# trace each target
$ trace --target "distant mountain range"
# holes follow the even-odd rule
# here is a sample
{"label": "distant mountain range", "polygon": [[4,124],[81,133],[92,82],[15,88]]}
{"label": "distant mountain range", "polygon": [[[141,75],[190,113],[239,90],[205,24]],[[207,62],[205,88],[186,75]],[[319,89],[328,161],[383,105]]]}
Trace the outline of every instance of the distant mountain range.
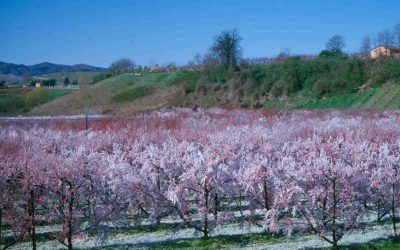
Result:
{"label": "distant mountain range", "polygon": [[2,62],[0,60],[0,74],[21,76],[29,71],[33,75],[40,75],[53,73],[58,72],[65,72],[88,71],[96,71],[101,72],[106,70],[105,68],[97,67],[84,64],[68,65],[56,64],[45,62],[28,66],[23,64],[17,64]]}

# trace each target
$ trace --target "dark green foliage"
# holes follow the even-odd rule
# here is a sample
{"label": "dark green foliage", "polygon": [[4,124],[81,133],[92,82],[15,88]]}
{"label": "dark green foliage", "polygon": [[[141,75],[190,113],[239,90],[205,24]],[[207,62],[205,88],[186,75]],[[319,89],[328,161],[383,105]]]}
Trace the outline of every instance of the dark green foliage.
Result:
{"label": "dark green foliage", "polygon": [[[374,82],[380,83],[386,82],[390,79],[398,79],[400,75],[400,60],[390,59],[382,61],[372,61],[358,58],[350,59],[336,55],[334,56],[321,56],[313,60],[304,60],[298,57],[292,57],[279,64],[273,64],[264,66],[256,65],[251,67],[252,90],[260,92],[265,94],[269,93],[277,97],[283,94],[290,94],[305,89],[311,90],[320,97],[350,93],[355,92],[362,85],[368,83],[369,78],[375,78]],[[333,52],[327,51],[328,54]]]}
{"label": "dark green foliage", "polygon": [[[239,67],[240,71],[222,66],[216,66],[209,68],[203,72],[204,76],[203,81],[209,84],[217,84],[222,85],[227,83],[232,84],[232,89],[241,91],[243,97],[250,97],[259,99],[263,96],[272,96],[277,97],[284,96],[288,96],[303,90],[311,91],[320,98],[347,94],[356,92],[365,87],[374,87],[379,86],[385,83],[395,83],[400,81],[400,60],[395,58],[390,58],[375,60],[360,58],[350,58],[345,54],[339,51],[326,50],[321,52],[320,56],[312,60],[305,60],[300,57],[290,57],[279,63],[274,63],[266,65],[247,65]],[[187,81],[178,77],[175,82],[183,82],[186,94],[195,91],[201,77],[198,71],[195,79]]]}
{"label": "dark green foliage", "polygon": [[222,32],[214,38],[214,42],[210,49],[211,53],[218,59],[219,63],[225,67],[230,69],[237,68],[237,63],[241,56],[241,48],[240,43],[242,39],[237,30],[233,29],[234,30],[227,30]]}
{"label": "dark green foliage", "polygon": [[231,68],[228,68],[228,69],[223,66],[219,66],[208,70],[207,73],[208,78],[208,82],[213,83],[223,84],[225,83],[235,75],[235,70]]}
{"label": "dark green foliage", "polygon": [[197,82],[200,80],[201,76],[202,75],[200,71],[182,71],[178,72],[176,77],[170,82],[169,81],[169,85],[175,85],[182,84],[185,93],[190,93],[195,91]]}
{"label": "dark green foliage", "polygon": [[3,114],[7,114],[16,112],[25,106],[24,100],[22,96],[18,95],[17,94],[12,92],[12,93],[1,95],[0,96],[0,113]]}
{"label": "dark green foliage", "polygon": [[322,50],[319,55],[320,58],[335,58],[346,59],[348,58],[347,54],[344,53],[340,50]]}
{"label": "dark green foliage", "polygon": [[376,86],[392,81],[399,81],[400,79],[400,60],[395,58],[387,58],[389,59],[377,60],[373,62],[373,66],[371,68],[371,82]]}
{"label": "dark green foliage", "polygon": [[79,84],[78,80],[73,80],[72,85],[76,85],[74,86],[78,85],[79,85]]}
{"label": "dark green foliage", "polygon": [[2,89],[0,92],[0,114],[13,114],[21,112],[21,113],[29,111],[32,108],[36,106],[52,100],[69,93],[73,92],[75,90],[67,89],[49,89],[37,88],[33,90],[15,88],[17,89]]}
{"label": "dark green foliage", "polygon": [[168,241],[146,244],[146,247],[153,249],[221,249],[227,246],[232,246],[241,247],[250,246],[256,244],[263,244],[267,243],[271,244],[278,243],[284,238],[280,234],[274,235],[266,233],[235,235],[224,235],[212,237],[206,240],[202,239],[183,239]]}
{"label": "dark green foliage", "polygon": [[41,80],[41,86],[44,87],[54,87],[56,84],[56,79],[43,79],[45,80]]}
{"label": "dark green foliage", "polygon": [[69,85],[70,83],[70,81],[68,77],[66,77],[64,81],[64,85]]}
{"label": "dark green foliage", "polygon": [[303,71],[302,66],[303,66],[300,58],[298,57],[293,57],[286,60],[282,63],[282,70],[280,79],[282,83],[282,87],[285,92],[289,94],[295,92],[303,88],[305,77],[306,77]]}
{"label": "dark green foliage", "polygon": [[125,91],[118,94],[113,97],[113,101],[119,103],[127,101],[132,101],[140,97],[146,96],[152,93],[155,89],[154,87],[148,86],[138,86]]}
{"label": "dark green foliage", "polygon": [[111,77],[113,75],[110,73],[102,73],[98,74],[93,77],[92,84],[94,84],[98,82],[106,79]]}

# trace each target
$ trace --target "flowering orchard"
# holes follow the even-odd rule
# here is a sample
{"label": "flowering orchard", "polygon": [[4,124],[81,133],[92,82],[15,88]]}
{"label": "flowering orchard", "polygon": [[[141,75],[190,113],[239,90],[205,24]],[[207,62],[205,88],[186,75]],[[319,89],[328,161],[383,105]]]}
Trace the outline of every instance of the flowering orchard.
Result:
{"label": "flowering orchard", "polygon": [[34,249],[38,246],[36,228],[45,225],[62,225],[50,233],[49,238],[60,242],[70,249],[74,248],[74,240],[88,234],[104,239],[111,229],[144,222],[158,225],[167,219],[176,221],[183,228],[192,228],[208,239],[215,228],[238,221],[259,226],[270,232],[314,234],[336,247],[346,233],[364,226],[366,216],[389,221],[393,235],[398,235],[397,221],[400,209],[400,112],[339,111],[299,111],[284,113],[261,111],[210,109],[194,111],[187,109],[173,109],[142,114],[134,117],[89,119],[89,127],[84,119],[4,119],[0,121],[0,247],[5,248],[21,241],[30,241]]}

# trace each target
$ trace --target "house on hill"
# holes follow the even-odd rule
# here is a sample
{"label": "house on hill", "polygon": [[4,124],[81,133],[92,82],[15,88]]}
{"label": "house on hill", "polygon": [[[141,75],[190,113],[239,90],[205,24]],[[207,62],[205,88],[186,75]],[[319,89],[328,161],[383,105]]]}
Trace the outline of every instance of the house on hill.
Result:
{"label": "house on hill", "polygon": [[400,47],[394,46],[392,46],[378,45],[370,51],[370,57],[373,59],[384,57],[393,57],[400,58]]}
{"label": "house on hill", "polygon": [[37,88],[41,88],[41,84],[40,80],[36,80],[35,83],[35,87]]}

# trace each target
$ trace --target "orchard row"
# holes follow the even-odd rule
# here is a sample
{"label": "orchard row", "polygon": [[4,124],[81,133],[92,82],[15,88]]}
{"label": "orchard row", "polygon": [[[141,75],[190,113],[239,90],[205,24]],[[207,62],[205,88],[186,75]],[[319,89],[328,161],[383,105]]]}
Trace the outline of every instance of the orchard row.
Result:
{"label": "orchard row", "polygon": [[[42,123],[35,121],[21,123],[10,121],[0,123],[0,246],[5,247],[29,239],[35,249],[37,245],[37,227],[44,225],[63,225],[50,236],[72,250],[75,239],[88,233],[103,238],[111,228],[122,226],[128,221],[145,221],[158,225],[167,218],[176,220],[184,227],[192,227],[207,239],[214,229],[239,218],[244,222],[260,226],[271,232],[311,232],[335,246],[345,234],[360,227],[371,215],[378,220],[390,220],[394,236],[399,233],[396,224],[400,209],[400,114],[396,112],[340,111],[321,112],[301,111],[281,113],[255,111],[214,109],[204,110],[173,109],[164,111],[156,111],[127,119],[114,119],[91,121],[88,130],[81,130],[66,118],[62,121]],[[250,211],[245,216],[243,210]]]}

